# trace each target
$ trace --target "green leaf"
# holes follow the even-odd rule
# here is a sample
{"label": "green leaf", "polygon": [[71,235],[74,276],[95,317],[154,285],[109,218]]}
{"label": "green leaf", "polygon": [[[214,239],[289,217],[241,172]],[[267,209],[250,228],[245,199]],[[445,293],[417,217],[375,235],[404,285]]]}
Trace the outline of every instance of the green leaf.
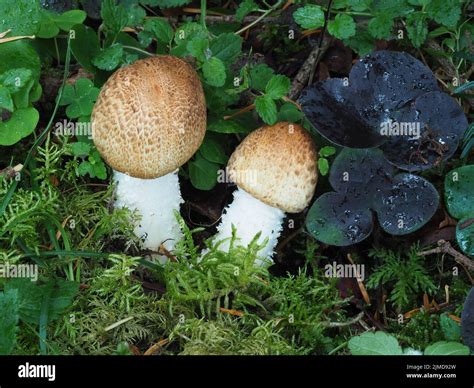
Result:
{"label": "green leaf", "polygon": [[330,146],[325,146],[319,150],[319,155],[323,157],[328,157],[333,155],[336,153],[336,149],[334,147]]}
{"label": "green leaf", "polygon": [[266,95],[273,99],[278,99],[284,96],[288,93],[291,83],[289,78],[283,75],[274,75],[269,81],[266,86],[265,91]]}
{"label": "green leaf", "polygon": [[225,33],[220,35],[215,39],[210,42],[210,48],[212,56],[216,57],[226,64],[229,65],[235,62],[236,58],[241,54],[242,48],[242,38],[234,33]]}
{"label": "green leaf", "polygon": [[27,108],[31,105],[29,100],[30,94],[31,91],[34,85],[34,80],[30,79],[23,85],[22,86],[18,92],[12,94],[13,99],[14,101],[14,105],[15,105],[17,109]]}
{"label": "green leaf", "polygon": [[31,107],[14,111],[9,120],[0,122],[0,145],[12,145],[16,143],[33,132],[39,120],[39,114],[37,110]]}
{"label": "green leaf", "polygon": [[458,356],[462,356],[469,355],[470,351],[468,347],[458,342],[439,341],[427,347],[424,352],[424,355],[431,355],[431,356],[435,355]]}
{"label": "green leaf", "polygon": [[207,160],[198,152],[194,160],[188,162],[189,174],[190,179],[193,186],[200,190],[210,190],[214,187],[217,182],[217,174],[219,169],[219,165],[215,163],[211,162]]}
{"label": "green leaf", "polygon": [[82,25],[77,25],[72,29],[74,32],[74,39],[71,39],[71,49],[72,53],[76,59],[85,69],[89,71],[96,72],[97,70],[92,63],[92,59],[100,53],[100,48],[98,38],[96,32],[92,28]]}
{"label": "green leaf", "polygon": [[368,31],[362,29],[358,25],[356,35],[348,39],[344,40],[344,44],[350,47],[361,57],[366,55],[373,51],[375,47],[374,39]]}
{"label": "green leaf", "polygon": [[221,119],[220,120],[214,121],[210,123],[209,124],[207,129],[209,131],[221,133],[246,133],[249,131],[239,123],[235,121],[231,120],[227,120]]}
{"label": "green leaf", "polygon": [[203,38],[198,37],[193,39],[187,43],[187,49],[190,54],[201,61],[204,62],[208,59],[206,55],[206,51],[208,50],[209,46],[209,40],[204,38]]}
{"label": "green leaf", "polygon": [[235,16],[237,21],[242,22],[245,16],[246,16],[250,13],[258,10],[259,6],[252,0],[244,0],[244,1],[240,3],[239,7],[237,8]]}
{"label": "green leaf", "polygon": [[62,98],[59,105],[63,106],[67,105],[66,112],[69,118],[74,119],[85,116],[91,115],[94,104],[99,94],[99,89],[95,87],[91,80],[86,78],[82,78],[77,80],[74,86],[69,84],[65,86]]}
{"label": "green leaf", "polygon": [[338,39],[346,39],[351,37],[355,35],[356,25],[352,17],[348,15],[342,14],[337,14],[334,20],[328,21],[328,31],[330,34]]}
{"label": "green leaf", "polygon": [[225,164],[227,161],[227,156],[222,145],[217,138],[216,138],[207,134],[199,150],[201,154],[204,158],[210,162],[221,164]]}
{"label": "green leaf", "polygon": [[459,219],[474,215],[474,165],[466,165],[453,170],[448,173],[445,178],[445,197],[447,208],[452,217]]}
{"label": "green leaf", "polygon": [[256,111],[265,123],[271,125],[275,124],[277,120],[277,108],[275,103],[271,97],[266,95],[264,96],[258,96],[255,100]]}
{"label": "green leaf", "polygon": [[18,294],[19,317],[24,322],[32,324],[39,324],[42,301],[46,300],[47,323],[54,321],[61,317],[64,312],[72,303],[72,301],[79,289],[79,284],[59,279],[55,280],[49,280],[47,283],[40,285],[30,281],[30,279],[12,279],[5,284],[5,292],[12,290],[16,290]]}
{"label": "green leaf", "polygon": [[252,88],[263,92],[267,84],[270,80],[274,74],[274,70],[265,64],[259,64],[251,69],[250,73],[251,85]]}
{"label": "green leaf", "polygon": [[379,39],[386,39],[390,37],[392,33],[393,23],[394,21],[390,14],[380,14],[370,20],[368,24],[368,31],[374,38]]}
{"label": "green leaf", "polygon": [[41,64],[40,59],[36,51],[32,48],[30,44],[24,40],[14,41],[0,44],[0,74],[2,74],[13,69],[17,69],[21,68],[28,69],[32,72],[35,83],[39,80],[41,68]]}
{"label": "green leaf", "polygon": [[103,50],[96,56],[92,59],[92,63],[98,68],[102,70],[110,71],[115,69],[120,63],[123,57],[123,47],[120,43],[116,43],[111,46]]}
{"label": "green leaf", "polygon": [[35,35],[37,32],[40,24],[41,16],[41,9],[39,0],[0,0],[0,32],[3,32],[12,29],[8,36],[29,35]]}
{"label": "green leaf", "polygon": [[172,41],[174,33],[172,28],[170,24],[167,20],[161,19],[147,19],[144,24],[144,30],[152,33],[155,38],[159,41],[167,44]]}
{"label": "green leaf", "polygon": [[211,57],[208,61],[204,62],[202,69],[204,77],[207,83],[212,86],[219,87],[223,86],[225,82],[226,78],[225,64],[219,58],[215,57]]}
{"label": "green leaf", "polygon": [[89,154],[91,149],[91,145],[87,143],[83,142],[77,142],[71,144],[71,148],[74,156],[80,156],[78,157],[90,155]]}
{"label": "green leaf", "polygon": [[472,216],[461,219],[456,226],[456,236],[457,242],[462,251],[468,255],[474,257],[474,214],[470,215]]}
{"label": "green leaf", "polygon": [[425,42],[428,32],[428,26],[425,15],[419,12],[408,15],[406,22],[406,28],[408,33],[408,37],[412,43],[414,47],[419,48]]}
{"label": "green leaf", "polygon": [[329,171],[329,163],[327,159],[323,157],[320,157],[318,160],[318,168],[321,174],[321,175],[326,176]]}
{"label": "green leaf", "polygon": [[285,102],[281,107],[278,113],[278,121],[286,121],[295,123],[296,122],[300,121],[303,117],[304,116],[302,112],[295,106],[295,104],[289,102]]}
{"label": "green leaf", "polygon": [[367,10],[370,9],[371,3],[372,5],[372,0],[348,0],[348,3],[352,10],[356,12],[362,12]]}
{"label": "green leaf", "polygon": [[402,349],[394,336],[385,333],[381,331],[373,333],[367,332],[359,336],[354,337],[349,341],[348,346],[353,355],[402,355]]}
{"label": "green leaf", "polygon": [[83,23],[87,16],[86,12],[79,10],[70,10],[54,18],[54,21],[59,28],[64,31],[69,31],[77,24]]}
{"label": "green leaf", "polygon": [[14,108],[13,103],[9,89],[2,85],[0,85],[0,110],[5,109],[9,111],[9,112],[13,112]]}
{"label": "green leaf", "polygon": [[58,35],[60,31],[59,27],[56,24],[54,20],[54,14],[51,12],[45,10],[41,10],[41,20],[39,28],[36,34],[36,36],[41,38],[46,39],[52,38]]}
{"label": "green leaf", "polygon": [[470,81],[461,85],[454,89],[453,93],[455,94],[459,94],[474,88],[474,81]]}
{"label": "green leaf", "polygon": [[447,27],[455,27],[460,18],[461,14],[461,6],[459,0],[433,0],[427,3],[425,10],[430,17],[434,19],[437,23],[441,24]]}
{"label": "green leaf", "polygon": [[24,68],[15,68],[17,69],[12,69],[5,72],[0,75],[0,83],[7,88],[13,94],[18,92],[26,86],[28,85],[29,81],[33,79],[33,74],[31,70]]}
{"label": "green leaf", "polygon": [[449,314],[443,313],[440,317],[440,326],[443,332],[445,339],[449,341],[459,341],[461,337],[461,329],[458,323],[456,322],[447,315]]}
{"label": "green leaf", "polygon": [[171,49],[171,54],[181,57],[188,55],[187,47],[187,43],[192,40],[199,38],[209,40],[209,33],[201,24],[190,22],[182,25],[177,29],[174,35],[174,39],[176,46]]}
{"label": "green leaf", "polygon": [[300,8],[293,13],[293,17],[296,23],[298,23],[302,28],[307,29],[315,29],[320,27],[324,25],[325,17],[324,12],[320,6],[316,5],[306,5]]}
{"label": "green leaf", "polygon": [[18,302],[17,298],[18,294],[16,290],[10,290],[0,294],[0,355],[10,355],[15,347],[18,328],[19,315],[18,312]]}
{"label": "green leaf", "polygon": [[114,35],[116,35],[121,32],[123,28],[127,26],[129,18],[126,8],[120,4],[116,4],[115,0],[105,0],[102,2],[101,13],[101,17],[103,21],[104,27],[108,30]]}
{"label": "green leaf", "polygon": [[157,6],[161,8],[170,8],[182,6],[191,3],[192,0],[147,0],[142,2],[147,4],[153,7]]}

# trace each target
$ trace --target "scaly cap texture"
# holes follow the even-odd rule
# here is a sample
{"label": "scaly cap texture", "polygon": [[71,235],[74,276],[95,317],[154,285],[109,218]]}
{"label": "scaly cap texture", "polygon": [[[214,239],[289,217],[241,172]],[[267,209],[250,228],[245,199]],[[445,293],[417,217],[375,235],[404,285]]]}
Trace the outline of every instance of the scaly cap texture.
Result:
{"label": "scaly cap texture", "polygon": [[286,122],[281,122],[271,126],[265,126],[258,129],[247,136],[232,154],[228,164],[229,178],[241,188],[261,201],[269,205],[290,213],[301,212],[309,203],[314,194],[317,181],[317,153],[309,133],[299,125]]}
{"label": "scaly cap texture", "polygon": [[197,74],[189,64],[178,58],[171,56],[157,56],[138,61],[115,72],[103,86],[92,113],[92,122],[93,140],[98,150],[107,163],[114,169],[137,178],[148,179],[160,177],[174,171],[189,160],[202,143],[206,129],[206,103],[201,83]]}

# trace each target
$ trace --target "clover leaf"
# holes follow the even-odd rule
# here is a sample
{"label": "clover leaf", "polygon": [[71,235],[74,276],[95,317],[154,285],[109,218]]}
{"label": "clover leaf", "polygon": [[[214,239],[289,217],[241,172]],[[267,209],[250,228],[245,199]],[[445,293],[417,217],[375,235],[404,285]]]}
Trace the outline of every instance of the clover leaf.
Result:
{"label": "clover leaf", "polygon": [[326,193],[319,197],[308,212],[306,223],[307,230],[318,240],[329,245],[344,246],[355,244],[362,241],[371,234],[373,227],[373,210],[376,215],[383,230],[394,235],[404,235],[417,230],[429,221],[434,214],[438,206],[439,198],[435,188],[426,180],[418,176],[406,173],[395,175],[396,170],[384,157],[382,151],[378,149],[353,149],[345,148],[339,154],[334,161],[330,172],[329,181],[335,192]]}
{"label": "clover leaf", "polygon": [[435,166],[453,155],[467,126],[467,120],[461,108],[456,101],[446,94],[439,91],[436,80],[431,70],[418,60],[406,53],[386,51],[378,51],[363,58],[353,66],[347,79],[330,79],[311,86],[304,90],[299,101],[306,116],[318,132],[332,142],[345,147],[360,148],[381,147],[387,160],[395,166],[408,171],[419,171]]}
{"label": "clover leaf", "polygon": [[63,95],[60,102],[61,107],[67,105],[66,112],[67,116],[72,119],[81,118],[87,118],[92,112],[93,107],[99,93],[99,89],[95,87],[91,80],[86,78],[82,78],[77,80],[74,86],[69,84],[64,87]]}

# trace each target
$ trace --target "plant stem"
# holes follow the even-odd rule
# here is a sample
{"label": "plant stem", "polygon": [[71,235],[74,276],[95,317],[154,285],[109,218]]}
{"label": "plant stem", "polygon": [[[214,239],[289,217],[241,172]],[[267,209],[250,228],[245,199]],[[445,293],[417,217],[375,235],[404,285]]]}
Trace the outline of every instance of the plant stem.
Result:
{"label": "plant stem", "polygon": [[331,355],[335,353],[341,349],[347,346],[348,344],[348,342],[345,342],[339,345],[335,348],[331,350],[328,354],[329,355]]}
{"label": "plant stem", "polygon": [[207,4],[206,0],[201,0],[201,11],[200,20],[202,25],[204,29],[207,29],[206,22],[206,12]]}
{"label": "plant stem", "polygon": [[155,55],[144,50],[140,49],[136,47],[131,46],[123,45],[123,48],[136,51],[148,56],[153,56]]}
{"label": "plant stem", "polygon": [[282,0],[279,0],[276,4],[267,10],[259,17],[254,21],[249,24],[236,32],[234,33],[237,35],[239,35],[252,27],[257,24],[264,18],[274,11],[282,4]]}

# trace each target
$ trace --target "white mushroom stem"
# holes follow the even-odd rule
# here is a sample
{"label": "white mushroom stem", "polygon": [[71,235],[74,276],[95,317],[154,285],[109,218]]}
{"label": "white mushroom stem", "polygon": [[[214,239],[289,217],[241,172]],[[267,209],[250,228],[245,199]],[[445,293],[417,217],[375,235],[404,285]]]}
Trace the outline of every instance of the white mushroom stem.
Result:
{"label": "white mushroom stem", "polygon": [[137,236],[143,239],[143,247],[151,250],[158,251],[161,245],[168,251],[172,251],[176,242],[182,238],[182,233],[175,216],[174,211],[179,211],[180,205],[183,201],[181,195],[177,171],[155,179],[143,179],[135,178],[120,172],[114,171],[114,179],[117,184],[116,201],[115,208],[127,208],[132,211],[136,211],[139,218],[136,223],[134,231]]}
{"label": "white mushroom stem", "polygon": [[[239,188],[234,193],[234,200],[226,209],[219,224],[217,233],[214,240],[216,242],[226,239],[227,240],[219,245],[219,250],[228,251],[230,244],[230,240],[232,236],[232,224],[236,229],[236,236],[238,240],[234,243],[237,245],[247,246],[255,237],[257,233],[262,232],[258,242],[261,245],[268,237],[268,241],[264,248],[259,252],[259,256],[270,260],[273,255],[280,234],[282,230],[282,224],[285,214],[282,210],[268,205],[255,198],[243,190]],[[260,261],[256,264],[261,264],[264,262]]]}

